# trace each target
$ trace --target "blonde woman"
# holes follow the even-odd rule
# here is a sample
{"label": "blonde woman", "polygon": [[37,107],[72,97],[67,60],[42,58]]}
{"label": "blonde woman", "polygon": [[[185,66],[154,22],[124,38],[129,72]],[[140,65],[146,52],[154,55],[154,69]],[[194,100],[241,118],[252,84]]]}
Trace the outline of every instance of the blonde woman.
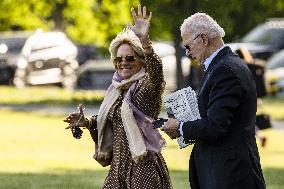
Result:
{"label": "blonde woman", "polygon": [[153,129],[151,121],[157,119],[160,112],[161,104],[161,96],[164,90],[165,85],[161,60],[154,52],[148,37],[151,15],[147,16],[145,7],[138,6],[138,12],[136,13],[133,8],[131,10],[135,25],[129,26],[116,36],[116,37],[111,43],[109,49],[111,54],[111,58],[116,70],[114,74],[112,82],[101,105],[97,117],[93,117],[89,120],[84,117],[82,106],[80,106],[80,112],[71,114],[64,120],[69,123],[69,128],[78,126],[88,128],[96,145],[96,151],[94,157],[102,166],[111,166],[107,177],[102,188],[121,189],[168,189],[172,188],[171,182],[166,164],[160,152],[165,145],[165,141],[157,130]]}

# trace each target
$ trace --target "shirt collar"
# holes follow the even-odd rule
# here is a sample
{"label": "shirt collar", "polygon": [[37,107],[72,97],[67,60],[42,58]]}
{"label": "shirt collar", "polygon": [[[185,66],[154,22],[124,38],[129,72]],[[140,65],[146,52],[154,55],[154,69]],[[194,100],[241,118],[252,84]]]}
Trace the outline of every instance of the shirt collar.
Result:
{"label": "shirt collar", "polygon": [[228,45],[224,45],[218,49],[214,52],[205,60],[203,64],[204,64],[205,69],[206,71],[212,61],[219,52],[220,51],[225,47]]}

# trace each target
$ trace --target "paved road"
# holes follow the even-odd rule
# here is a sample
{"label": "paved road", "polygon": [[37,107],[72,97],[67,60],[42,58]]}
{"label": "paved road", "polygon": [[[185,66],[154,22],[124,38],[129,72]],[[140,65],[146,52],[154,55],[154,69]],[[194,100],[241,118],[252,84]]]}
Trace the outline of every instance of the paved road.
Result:
{"label": "paved road", "polygon": [[[60,114],[67,115],[70,113],[78,110],[75,105],[74,107],[71,106],[59,106],[39,105],[0,105],[0,109],[12,110],[17,111],[25,111],[42,113],[47,114]],[[98,112],[98,107],[92,106],[85,106],[85,113],[86,117],[97,114]],[[273,128],[277,129],[284,130],[284,121],[272,121],[273,127]],[[166,113],[165,112],[161,112],[160,117],[166,117]]]}

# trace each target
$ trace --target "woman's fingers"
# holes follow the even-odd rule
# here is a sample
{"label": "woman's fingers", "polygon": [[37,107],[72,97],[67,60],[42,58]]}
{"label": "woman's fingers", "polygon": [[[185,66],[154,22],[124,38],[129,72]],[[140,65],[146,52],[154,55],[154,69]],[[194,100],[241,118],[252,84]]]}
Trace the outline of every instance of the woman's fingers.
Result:
{"label": "woman's fingers", "polygon": [[65,122],[69,122],[71,119],[71,117],[70,116],[66,117],[63,121]]}
{"label": "woman's fingers", "polygon": [[81,120],[84,116],[84,109],[82,104],[78,104],[80,105],[77,107],[79,110],[79,112],[74,112],[68,115],[63,121],[69,123],[69,125],[64,129],[70,129],[72,127],[80,127],[79,121],[80,123],[81,121]]}
{"label": "woman's fingers", "polygon": [[79,113],[72,113],[70,114],[62,121],[70,123],[75,122],[79,119],[80,115]]}
{"label": "woman's fingers", "polygon": [[149,13],[148,22],[150,22],[152,17],[152,12]]}
{"label": "woman's fingers", "polygon": [[77,125],[75,124],[70,123],[65,129],[70,129],[71,127],[75,127]]}
{"label": "woman's fingers", "polygon": [[70,115],[66,117],[64,121],[69,121],[75,117],[72,115]]}
{"label": "woman's fingers", "polygon": [[79,113],[81,114],[85,113],[83,111],[83,105],[81,104],[80,103],[78,109],[79,107]]}
{"label": "woman's fingers", "polygon": [[[138,19],[136,18],[140,18],[147,19],[147,10],[146,5],[145,7],[144,5],[142,10],[140,3],[138,6],[137,13],[137,15],[134,8],[132,7],[131,9],[131,13],[134,20],[135,21]],[[152,16],[152,12],[149,13],[148,21],[150,21]]]}
{"label": "woman's fingers", "polygon": [[146,19],[147,17],[147,15],[146,6],[143,6],[143,18]]}
{"label": "woman's fingers", "polygon": [[139,3],[138,8],[138,17],[141,18],[142,16],[141,5]]}
{"label": "woman's fingers", "polygon": [[132,6],[131,11],[131,13],[134,21],[138,20],[137,19],[137,16],[134,8]]}

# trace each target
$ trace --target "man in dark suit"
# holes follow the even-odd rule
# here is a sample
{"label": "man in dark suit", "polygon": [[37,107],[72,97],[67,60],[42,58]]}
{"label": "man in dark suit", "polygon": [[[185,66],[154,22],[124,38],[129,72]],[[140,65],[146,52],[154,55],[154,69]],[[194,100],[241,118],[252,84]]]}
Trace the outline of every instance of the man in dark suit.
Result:
{"label": "man in dark suit", "polygon": [[255,138],[255,126],[256,104],[257,101],[255,83],[251,73],[245,63],[225,45],[222,38],[225,34],[224,30],[208,15],[203,13],[196,13],[185,20],[181,27],[181,35],[186,48],[186,52],[189,57],[197,60],[205,67],[205,71],[198,94],[198,103],[201,119],[182,123],[175,119],[171,118],[165,123],[162,129],[172,138],[182,135],[185,141],[196,141],[191,154],[189,169],[189,180],[192,189],[265,189],[265,183],[261,169],[260,160]]}

